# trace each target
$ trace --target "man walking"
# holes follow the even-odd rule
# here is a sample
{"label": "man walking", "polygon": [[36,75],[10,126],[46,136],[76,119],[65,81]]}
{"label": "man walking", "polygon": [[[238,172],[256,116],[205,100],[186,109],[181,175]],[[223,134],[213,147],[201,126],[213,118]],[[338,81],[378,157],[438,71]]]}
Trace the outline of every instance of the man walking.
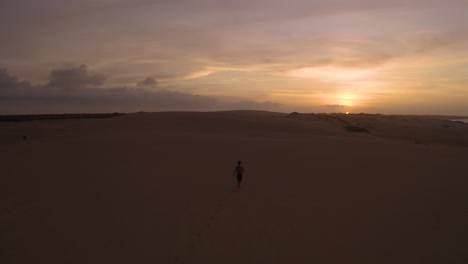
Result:
{"label": "man walking", "polygon": [[240,185],[242,181],[244,170],[244,169],[241,165],[241,161],[238,161],[238,165],[235,167],[233,175],[237,177],[237,190],[241,189],[240,188]]}

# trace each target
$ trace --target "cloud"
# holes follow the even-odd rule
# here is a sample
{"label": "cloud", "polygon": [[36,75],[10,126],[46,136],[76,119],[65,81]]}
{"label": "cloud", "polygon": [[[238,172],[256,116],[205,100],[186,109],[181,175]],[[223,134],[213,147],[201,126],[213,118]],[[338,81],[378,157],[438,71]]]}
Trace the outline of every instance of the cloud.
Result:
{"label": "cloud", "polygon": [[334,108],[340,108],[349,107],[348,105],[334,104],[330,105],[322,105],[323,107]]}
{"label": "cloud", "polygon": [[138,83],[138,86],[149,87],[155,87],[157,86],[157,82],[154,78],[150,77],[147,77],[146,79],[141,82]]}
{"label": "cloud", "polygon": [[7,102],[8,98],[12,98],[20,96],[24,98],[24,100],[28,100],[28,95],[26,91],[31,91],[35,89],[30,82],[24,81],[19,81],[17,77],[9,74],[7,70],[0,68],[0,102]]}
{"label": "cloud", "polygon": [[10,75],[6,69],[1,69],[0,67],[0,89],[14,89],[26,87],[30,87],[32,85],[28,82],[19,82],[17,77],[15,76]]}
{"label": "cloud", "polygon": [[102,74],[89,74],[87,70],[87,66],[83,64],[76,68],[58,69],[54,70],[50,73],[50,77],[49,86],[56,88],[64,89],[68,89],[83,88],[91,86],[98,86],[103,85],[105,78]]}
{"label": "cloud", "polygon": [[51,78],[49,83],[44,85],[32,85],[27,82],[19,82],[17,78],[11,75],[4,69],[0,69],[0,114],[60,113],[69,112],[117,112],[154,111],[202,111],[248,109],[272,110],[281,105],[273,102],[259,102],[241,99],[225,99],[220,97],[200,95],[164,90],[152,91],[144,88],[156,84],[156,80],[150,77],[146,78],[142,83],[146,83],[138,89],[131,87],[113,87],[103,88],[97,86],[104,84],[100,74],[89,75],[85,65],[75,68],[54,70],[50,73]]}

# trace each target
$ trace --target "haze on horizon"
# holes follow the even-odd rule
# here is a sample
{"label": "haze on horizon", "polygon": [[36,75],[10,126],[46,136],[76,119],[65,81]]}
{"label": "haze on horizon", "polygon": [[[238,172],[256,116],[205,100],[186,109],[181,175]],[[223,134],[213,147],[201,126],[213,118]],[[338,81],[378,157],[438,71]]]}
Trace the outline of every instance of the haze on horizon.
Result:
{"label": "haze on horizon", "polygon": [[313,112],[368,112],[373,113],[468,115],[468,8],[466,0],[418,0],[410,1],[332,0],[328,1],[306,0],[223,0],[173,1],[165,0],[83,0],[77,1],[37,0],[3,2],[0,11],[0,114],[84,112],[116,112],[181,110],[198,111],[241,109],[257,109],[284,112],[292,111]]}

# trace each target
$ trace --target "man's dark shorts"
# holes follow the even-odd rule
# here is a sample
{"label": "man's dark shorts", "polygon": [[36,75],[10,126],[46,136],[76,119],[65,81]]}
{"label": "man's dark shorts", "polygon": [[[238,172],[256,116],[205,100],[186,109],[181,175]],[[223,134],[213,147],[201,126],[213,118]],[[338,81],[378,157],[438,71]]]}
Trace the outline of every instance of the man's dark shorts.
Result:
{"label": "man's dark shorts", "polygon": [[237,174],[237,181],[240,183],[242,180],[243,175],[241,174]]}

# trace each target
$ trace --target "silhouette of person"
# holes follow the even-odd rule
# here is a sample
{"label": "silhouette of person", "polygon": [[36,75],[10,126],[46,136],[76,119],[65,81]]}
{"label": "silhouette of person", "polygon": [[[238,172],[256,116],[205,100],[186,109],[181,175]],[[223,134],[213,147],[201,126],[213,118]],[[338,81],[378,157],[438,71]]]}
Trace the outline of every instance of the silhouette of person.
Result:
{"label": "silhouette of person", "polygon": [[244,170],[244,169],[241,165],[241,161],[238,161],[238,165],[235,168],[233,174],[233,176],[236,176],[237,180],[237,187],[238,191],[240,189],[240,185],[242,181]]}

